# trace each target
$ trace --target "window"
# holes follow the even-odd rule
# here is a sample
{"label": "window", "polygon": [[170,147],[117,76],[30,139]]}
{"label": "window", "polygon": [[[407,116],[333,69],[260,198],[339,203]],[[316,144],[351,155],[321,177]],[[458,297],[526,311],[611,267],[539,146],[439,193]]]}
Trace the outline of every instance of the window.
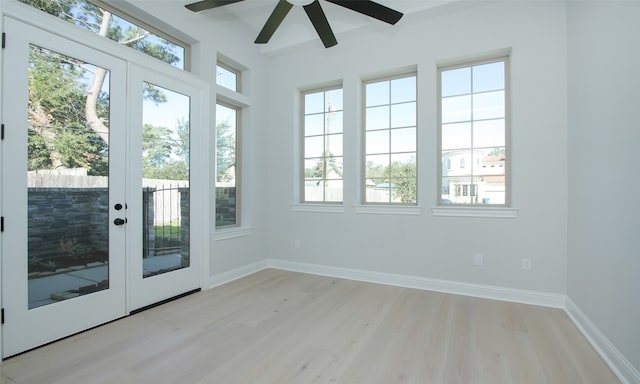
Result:
{"label": "window", "polygon": [[[447,164],[442,169],[439,188],[441,192],[439,204],[461,204],[508,205],[507,156],[507,131],[508,127],[507,90],[508,57],[491,60],[439,68],[440,94],[440,154],[441,164]],[[452,169],[450,165],[452,161],[460,165],[459,169]]]}
{"label": "window", "polygon": [[241,92],[240,87],[240,71],[235,69],[228,65],[221,62],[218,62],[216,69],[216,82],[217,84],[235,92]]}
{"label": "window", "polygon": [[[477,187],[477,185],[473,185],[463,184],[462,185],[458,184],[459,185],[455,185],[456,195],[457,196],[464,196],[462,197],[474,196],[476,195]],[[448,188],[450,187],[443,187],[443,193],[448,193]]]}
{"label": "window", "polygon": [[239,159],[238,137],[239,131],[239,116],[240,108],[224,103],[218,102],[216,106],[216,161],[215,168],[216,182],[215,195],[216,228],[233,227],[240,225],[240,193],[239,182],[240,178]]}
{"label": "window", "polygon": [[130,16],[125,16],[119,11],[100,1],[64,1],[18,0],[24,3],[71,23],[81,28],[89,30],[97,34],[165,62],[183,70],[187,68],[188,45]]}
{"label": "window", "polygon": [[343,88],[333,88],[320,91],[311,91],[303,94],[303,109],[304,113],[303,124],[303,175],[302,202],[343,202]]}
{"label": "window", "polygon": [[365,82],[364,192],[363,199],[365,203],[384,203],[417,204],[417,126],[416,91],[416,74]]}

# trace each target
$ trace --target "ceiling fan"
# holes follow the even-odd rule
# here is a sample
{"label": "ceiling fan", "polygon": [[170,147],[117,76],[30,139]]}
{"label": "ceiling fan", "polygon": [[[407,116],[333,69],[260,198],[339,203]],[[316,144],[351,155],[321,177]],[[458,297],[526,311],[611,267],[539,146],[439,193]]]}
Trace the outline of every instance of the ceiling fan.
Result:
{"label": "ceiling fan", "polygon": [[[264,44],[268,42],[284,19],[287,15],[294,4],[304,4],[303,7],[323,43],[326,48],[336,45],[337,41],[320,4],[319,0],[279,0],[275,8],[266,22],[255,41],[258,44]],[[397,23],[402,17],[402,13],[370,0],[325,0],[327,1],[393,25]],[[203,0],[197,2],[185,5],[186,8],[194,12],[198,12],[242,1],[245,0]]]}

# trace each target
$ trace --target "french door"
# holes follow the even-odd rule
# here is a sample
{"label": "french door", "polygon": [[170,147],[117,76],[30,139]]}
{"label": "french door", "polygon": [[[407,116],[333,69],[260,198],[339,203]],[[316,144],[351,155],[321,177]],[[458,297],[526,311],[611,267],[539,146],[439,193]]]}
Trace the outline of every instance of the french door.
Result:
{"label": "french door", "polygon": [[6,357],[126,315],[132,311],[200,287],[200,260],[191,248],[193,235],[191,207],[194,194],[190,177],[192,116],[200,105],[202,90],[191,82],[151,70],[5,16],[4,27],[10,42],[5,48],[2,79],[4,139],[2,143],[2,213],[5,223],[2,239],[2,305],[5,321],[2,325],[2,356]]}
{"label": "french door", "polygon": [[169,77],[164,74],[136,65],[130,65],[128,74],[129,98],[128,126],[138,128],[128,130],[127,145],[134,149],[128,152],[127,184],[133,187],[128,189],[129,214],[141,219],[129,221],[127,225],[133,233],[128,242],[127,257],[129,308],[135,310],[200,287],[200,262],[190,240],[198,236],[193,232],[203,229],[193,224],[192,216],[204,213],[191,208],[192,202],[198,200],[191,175],[191,160],[198,151],[192,147],[190,138],[200,137],[190,131],[197,127],[194,116],[201,112],[200,94],[202,90],[199,86],[185,82],[183,78]]}

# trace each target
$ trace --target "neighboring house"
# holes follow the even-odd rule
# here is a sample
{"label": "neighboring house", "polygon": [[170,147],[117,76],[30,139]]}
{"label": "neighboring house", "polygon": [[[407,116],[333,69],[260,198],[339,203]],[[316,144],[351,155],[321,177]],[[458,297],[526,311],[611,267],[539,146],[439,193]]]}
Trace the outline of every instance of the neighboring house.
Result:
{"label": "neighboring house", "polygon": [[455,204],[505,204],[505,155],[493,156],[487,155],[486,151],[478,150],[457,150],[444,153],[442,157],[442,200]]}

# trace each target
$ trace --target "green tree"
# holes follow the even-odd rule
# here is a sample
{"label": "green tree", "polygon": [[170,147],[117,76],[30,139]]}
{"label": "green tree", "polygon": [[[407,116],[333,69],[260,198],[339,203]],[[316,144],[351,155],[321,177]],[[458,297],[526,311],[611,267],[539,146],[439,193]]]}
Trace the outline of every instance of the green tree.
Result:
{"label": "green tree", "polygon": [[496,147],[487,155],[490,156],[504,156],[506,155],[506,151],[504,147]]}
{"label": "green tree", "polygon": [[[340,177],[344,176],[341,168],[336,162],[335,156],[331,152],[327,151],[322,158],[320,158],[312,168],[305,168],[305,178],[310,178],[325,179],[330,176],[331,172],[333,172]],[[318,180],[318,185],[320,182]]]}
{"label": "green tree", "polygon": [[375,165],[371,162],[367,162],[367,178],[374,180],[378,182],[387,183],[391,186],[392,193],[399,198],[402,203],[415,203],[417,200],[417,176],[415,158],[407,162],[392,162],[389,166]]}
{"label": "green tree", "polygon": [[[86,123],[84,108],[87,85],[80,80],[86,76],[90,68],[84,67],[79,63],[70,61],[68,57],[31,45],[30,54],[29,83],[29,118],[30,128],[28,140],[29,151],[29,169],[33,169],[67,167],[67,168],[82,167],[92,171],[99,169],[100,157],[106,146]],[[95,112],[99,119],[108,117],[108,102],[105,95],[101,94],[96,101]]]}
{"label": "green tree", "polygon": [[167,164],[172,149],[169,140],[171,131],[165,127],[157,127],[150,124],[144,124],[143,129],[143,144],[142,148],[143,160],[143,169],[158,169]]}
{"label": "green tree", "polygon": [[405,163],[395,162],[391,164],[391,173],[392,177],[391,181],[395,188],[394,192],[400,199],[404,203],[415,203],[417,200],[417,176],[415,163]]}
{"label": "green tree", "polygon": [[189,180],[189,123],[184,119],[177,121],[177,127],[174,136],[174,131],[165,127],[157,127],[150,124],[145,124],[143,128],[143,177],[155,179],[184,180]]}
{"label": "green tree", "polygon": [[216,126],[216,181],[220,182],[225,181],[229,181],[228,170],[236,165],[236,133],[227,119],[223,121],[219,121]]}
{"label": "green tree", "polygon": [[188,165],[190,160],[190,125],[188,120],[183,117],[177,121],[177,127],[176,131],[178,139],[176,146],[175,152],[178,157],[183,163]]}
{"label": "green tree", "polygon": [[[29,165],[30,169],[66,167],[83,167],[88,169],[89,174],[106,174],[108,161],[106,157],[109,140],[109,98],[102,90],[108,71],[102,68],[91,66],[39,48],[32,48],[30,74],[29,115],[31,129],[28,143],[30,152]],[[179,62],[180,58],[173,53],[176,46],[164,39],[152,38],[152,34],[113,15],[107,10],[85,0],[19,0],[25,3],[83,28],[171,64]],[[159,103],[166,102],[166,97],[158,88],[145,83],[144,97]]]}

